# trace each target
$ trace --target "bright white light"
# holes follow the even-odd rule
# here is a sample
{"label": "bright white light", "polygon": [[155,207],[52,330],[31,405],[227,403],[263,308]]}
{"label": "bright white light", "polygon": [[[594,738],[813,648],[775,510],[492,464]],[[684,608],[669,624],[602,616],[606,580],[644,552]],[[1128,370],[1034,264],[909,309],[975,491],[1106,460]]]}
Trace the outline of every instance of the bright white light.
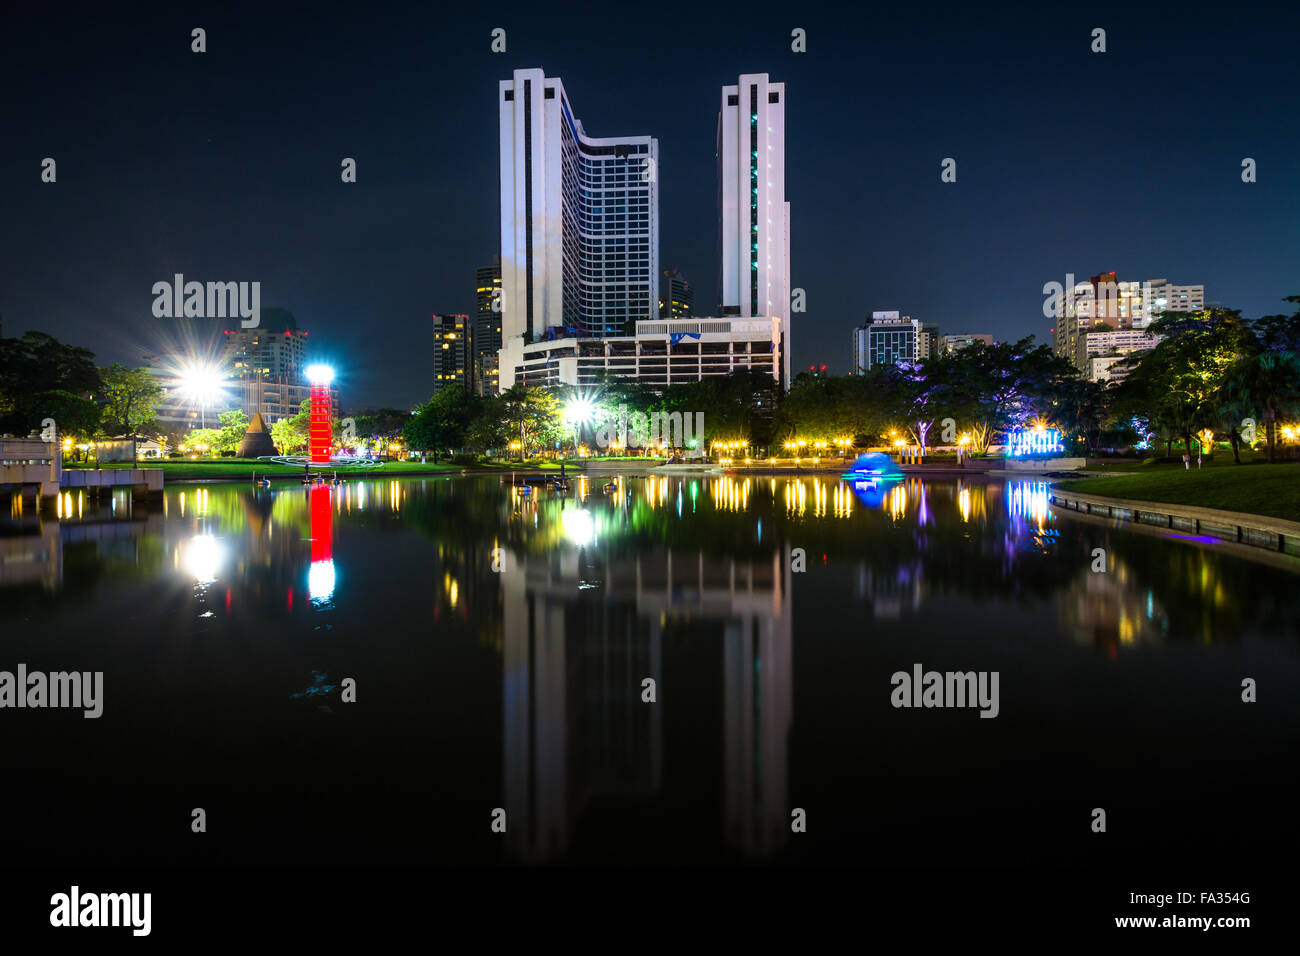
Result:
{"label": "bright white light", "polygon": [[578,425],[587,423],[592,419],[595,407],[593,401],[586,397],[575,397],[568,402],[564,411],[564,416],[571,424]]}
{"label": "bright white light", "polygon": [[334,377],[334,371],[332,367],[322,364],[316,364],[307,367],[304,373],[308,381],[313,385],[326,386],[330,385]]}
{"label": "bright white light", "polygon": [[591,513],[585,510],[577,509],[565,509],[562,521],[565,534],[571,542],[579,546],[584,546],[590,543],[594,537],[595,533],[594,521]]}
{"label": "bright white light", "polygon": [[197,535],[188,541],[184,547],[183,562],[188,572],[193,575],[199,584],[209,584],[216,580],[217,574],[226,557],[225,548],[217,539],[209,535]]}
{"label": "bright white light", "polygon": [[179,376],[181,392],[190,403],[206,407],[217,403],[224,393],[226,378],[217,367],[209,365],[190,365],[181,369]]}

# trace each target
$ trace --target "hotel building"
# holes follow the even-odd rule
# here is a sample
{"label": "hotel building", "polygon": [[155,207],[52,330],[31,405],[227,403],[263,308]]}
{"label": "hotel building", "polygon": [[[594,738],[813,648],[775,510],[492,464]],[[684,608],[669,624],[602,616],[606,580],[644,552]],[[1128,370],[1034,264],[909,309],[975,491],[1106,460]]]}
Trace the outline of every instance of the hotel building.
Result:
{"label": "hotel building", "polygon": [[[502,341],[499,356],[499,386],[590,384],[607,375],[635,376],[654,389],[742,369],[757,369],[789,387],[789,206],[784,200],[784,85],[768,83],[766,74],[743,75],[737,86],[724,87],[718,125],[720,278],[721,316],[696,318],[682,313],[693,306],[684,280],[675,292],[670,274],[666,317],[659,306],[657,141],[649,136],[597,139],[587,137],[572,112],[562,84],[539,70],[521,70],[500,84]],[[740,97],[757,108],[740,112]]]}

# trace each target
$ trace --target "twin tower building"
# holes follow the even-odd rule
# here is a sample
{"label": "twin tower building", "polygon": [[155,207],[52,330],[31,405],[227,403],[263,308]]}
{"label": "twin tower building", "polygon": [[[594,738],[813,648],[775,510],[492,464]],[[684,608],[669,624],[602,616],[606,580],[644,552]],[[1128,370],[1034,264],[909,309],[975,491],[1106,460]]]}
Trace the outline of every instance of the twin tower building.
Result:
{"label": "twin tower building", "polygon": [[660,318],[659,311],[659,141],[651,136],[589,137],[573,111],[562,82],[538,69],[523,69],[499,84],[501,295],[500,385],[595,385],[607,376],[633,376],[654,389],[748,368],[771,376],[787,388],[790,374],[790,208],[784,190],[785,86],[761,74],[742,74],[736,85],[722,87],[717,129],[719,312],[714,317]]}

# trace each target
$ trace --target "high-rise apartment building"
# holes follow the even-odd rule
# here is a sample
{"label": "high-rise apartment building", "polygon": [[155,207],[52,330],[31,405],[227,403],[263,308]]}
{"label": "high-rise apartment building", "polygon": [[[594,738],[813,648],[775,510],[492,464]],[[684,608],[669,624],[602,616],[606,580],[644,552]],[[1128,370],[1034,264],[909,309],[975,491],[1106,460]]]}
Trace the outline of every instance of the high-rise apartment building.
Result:
{"label": "high-rise apartment building", "polygon": [[223,366],[230,376],[230,383],[241,408],[250,417],[260,413],[268,425],[297,415],[301,409],[301,402],[309,397],[310,388],[302,376],[307,364],[307,331],[298,329],[294,316],[285,309],[266,308],[261,310],[259,327],[247,329],[240,327],[225,330],[223,334],[225,347]]}
{"label": "high-rise apartment building", "polygon": [[1204,285],[1175,285],[1162,278],[1142,281],[1119,281],[1114,271],[1096,275],[1065,289],[1055,308],[1054,350],[1057,355],[1067,357],[1083,372],[1087,372],[1085,360],[1089,353],[1082,337],[1101,326],[1101,331],[1143,329],[1163,312],[1196,312],[1205,308]]}
{"label": "high-rise apartment building", "polygon": [[561,81],[537,69],[521,69],[499,84],[502,344],[518,338],[526,344],[569,335],[596,338],[633,333],[635,321],[655,318],[658,288],[658,142],[649,135],[612,138],[589,137],[576,119]]}
{"label": "high-rise apartment building", "polygon": [[494,396],[499,392],[499,351],[502,345],[501,278],[500,258],[498,254],[492,266],[479,267],[476,271],[475,317],[472,338],[474,357],[472,380],[472,388],[477,395]]}
{"label": "high-rise apartment building", "polygon": [[469,390],[470,363],[469,317],[462,314],[432,314],[434,349],[433,366],[435,391],[453,386]]}
{"label": "high-rise apartment building", "polygon": [[694,290],[690,284],[677,269],[665,270],[663,287],[659,303],[659,317],[663,319],[680,319],[689,318],[694,315]]}
{"label": "high-rise apartment building", "polygon": [[768,74],[741,74],[736,85],[722,87],[717,136],[719,195],[719,295],[723,316],[781,318],[783,363],[782,380],[788,387],[790,368],[790,206],[785,200],[784,180],[785,84],[769,82]]}

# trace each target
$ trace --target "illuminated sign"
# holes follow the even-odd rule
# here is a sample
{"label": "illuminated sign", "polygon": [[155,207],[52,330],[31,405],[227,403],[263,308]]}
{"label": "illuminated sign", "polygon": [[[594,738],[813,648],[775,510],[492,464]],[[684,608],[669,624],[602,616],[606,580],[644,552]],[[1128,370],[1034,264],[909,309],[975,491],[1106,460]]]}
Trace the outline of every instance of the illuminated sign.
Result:
{"label": "illuminated sign", "polygon": [[1010,457],[1057,454],[1064,451],[1059,430],[1054,429],[1037,428],[1033,429],[1014,429],[1009,432],[1006,447],[1006,454]]}

